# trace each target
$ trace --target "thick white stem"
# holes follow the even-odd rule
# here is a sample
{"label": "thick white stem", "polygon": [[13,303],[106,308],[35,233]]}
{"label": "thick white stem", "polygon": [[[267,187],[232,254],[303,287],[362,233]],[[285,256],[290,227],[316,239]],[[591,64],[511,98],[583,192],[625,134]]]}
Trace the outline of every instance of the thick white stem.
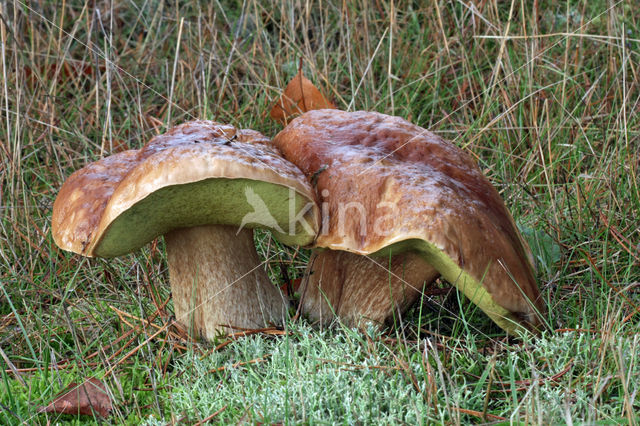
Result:
{"label": "thick white stem", "polygon": [[244,229],[236,236],[237,228],[232,226],[213,225],[179,229],[165,235],[172,293],[176,318],[195,335],[212,340],[220,330],[228,332],[234,330],[228,326],[246,328],[259,328],[274,324],[283,324],[289,303],[276,286],[271,283],[255,249],[252,230]]}

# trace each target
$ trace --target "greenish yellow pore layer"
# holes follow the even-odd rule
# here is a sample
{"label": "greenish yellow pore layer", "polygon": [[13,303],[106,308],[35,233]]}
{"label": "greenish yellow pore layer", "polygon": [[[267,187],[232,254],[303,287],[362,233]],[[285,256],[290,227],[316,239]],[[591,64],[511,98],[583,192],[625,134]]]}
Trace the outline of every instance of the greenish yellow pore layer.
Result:
{"label": "greenish yellow pore layer", "polygon": [[409,239],[391,245],[371,255],[387,257],[391,254],[397,254],[407,251],[417,252],[445,278],[467,297],[471,302],[475,304],[499,326],[510,334],[519,335],[528,332],[515,315],[498,304],[481,284],[458,266],[451,258],[434,245],[426,241],[418,239]]}
{"label": "greenish yellow pore layer", "polygon": [[[286,245],[309,245],[314,239],[316,234],[309,234],[299,222],[295,224],[294,232],[289,233],[290,203],[294,203],[294,214],[291,220],[312,201],[286,186],[246,179],[212,178],[192,183],[169,186],[158,190],[136,203],[116,218],[109,226],[94,250],[94,256],[107,257],[114,257],[134,251],[153,239],[174,229],[205,225],[232,225],[239,226],[244,216],[257,210],[247,202],[247,192],[251,193],[251,200],[261,200],[267,207],[270,214],[284,232],[282,233],[261,224],[249,222],[244,228],[262,227],[272,230],[276,238]],[[312,230],[316,228],[310,207],[304,216]]]}

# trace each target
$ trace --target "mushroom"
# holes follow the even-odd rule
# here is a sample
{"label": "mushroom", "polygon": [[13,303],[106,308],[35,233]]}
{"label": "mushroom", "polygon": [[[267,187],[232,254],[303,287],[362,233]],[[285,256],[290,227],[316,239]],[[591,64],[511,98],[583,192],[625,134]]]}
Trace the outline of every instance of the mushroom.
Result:
{"label": "mushroom", "polygon": [[72,174],[64,183],[54,203],[52,225],[53,238],[61,248],[90,257],[115,257],[134,251],[158,236],[164,235],[176,318],[198,335],[211,339],[224,327],[256,328],[272,322],[281,324],[289,303],[269,280],[256,252],[251,228],[262,227],[270,230],[283,244],[308,245],[315,239],[318,223],[318,211],[312,189],[301,172],[278,153],[259,132],[243,130],[209,121],[195,121],[178,126],[152,140],[140,150],[125,151],[97,161]]}
{"label": "mushroom", "polygon": [[[370,323],[382,323],[390,321],[396,313],[401,314],[419,298],[425,282],[430,283],[438,277],[439,273],[418,256],[406,253],[384,260],[384,265],[370,258],[347,252],[326,250],[312,254],[308,270],[318,272],[309,278],[311,282],[305,280],[301,301],[304,311],[313,319],[325,324],[338,317],[347,326],[358,326],[363,321]],[[284,125],[302,113],[313,110],[336,108],[309,79],[303,75],[301,63],[297,74],[287,85],[279,99],[274,104],[270,112],[271,118]],[[316,174],[310,178],[313,184]]]}
{"label": "mushroom", "polygon": [[[530,261],[528,250],[500,196],[469,156],[451,143],[426,130],[399,118],[373,112],[347,112],[335,110],[318,110],[308,112],[295,119],[274,138],[274,143],[288,160],[297,165],[314,185],[322,205],[323,225],[314,247],[375,256],[413,252],[420,256],[507,332],[516,333],[540,327],[545,306],[540,296]],[[322,277],[332,274],[330,262],[327,267],[314,268],[308,285],[314,287]]]}

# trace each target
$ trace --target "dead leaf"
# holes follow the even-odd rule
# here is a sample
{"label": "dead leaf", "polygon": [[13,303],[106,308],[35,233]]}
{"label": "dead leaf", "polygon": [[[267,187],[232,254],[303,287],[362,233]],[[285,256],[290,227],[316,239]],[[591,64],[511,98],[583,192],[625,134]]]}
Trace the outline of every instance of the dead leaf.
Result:
{"label": "dead leaf", "polygon": [[77,415],[90,415],[97,414],[103,417],[107,417],[113,408],[111,400],[107,392],[106,387],[100,380],[94,378],[90,378],[81,384],[72,383],[55,398],[50,404],[45,407],[40,407],[37,412],[44,412]]}
{"label": "dead leaf", "polygon": [[294,293],[298,291],[301,284],[302,279],[300,278],[295,278],[297,279],[290,280],[290,282],[283,284],[280,286],[280,290],[288,297],[292,297],[294,295],[289,293],[292,292]]}
{"label": "dead leaf", "polygon": [[285,125],[298,115],[311,110],[324,109],[336,109],[335,105],[327,99],[313,83],[304,76],[300,67],[296,76],[287,85],[280,99],[275,103],[270,112],[270,117],[284,125]]}

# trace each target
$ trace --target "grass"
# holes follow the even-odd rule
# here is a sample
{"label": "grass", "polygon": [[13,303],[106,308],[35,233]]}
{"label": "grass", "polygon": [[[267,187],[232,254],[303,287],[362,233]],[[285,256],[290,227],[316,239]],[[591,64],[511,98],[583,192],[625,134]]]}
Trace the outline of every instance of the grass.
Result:
{"label": "grass", "polygon": [[[638,424],[639,418],[640,273],[639,106],[640,12],[632,1],[521,1],[345,2],[261,2],[256,0],[208,2],[26,2],[11,0],[0,4],[0,367],[0,424],[98,421],[36,412],[70,382],[96,376],[107,383],[116,405],[110,423],[192,423],[209,418],[215,422],[396,423],[458,423],[481,422]],[[557,330],[532,341],[505,341],[501,332],[455,293],[427,297],[386,332],[312,328],[303,320],[288,324],[283,335],[258,334],[223,345],[188,342],[172,327],[166,266],[161,240],[134,255],[113,260],[84,259],[57,249],[50,236],[51,207],[59,186],[73,170],[114,151],[141,147],[149,138],[172,125],[195,118],[209,118],[274,135],[279,126],[268,118],[269,107],[295,72],[301,57],[305,73],[342,109],[368,109],[398,115],[449,138],[472,154],[503,196],[537,256],[539,283],[549,307],[548,320]],[[287,265],[290,278],[302,276],[307,253],[279,245],[265,233],[256,237],[273,279],[281,283],[280,264]]]}

